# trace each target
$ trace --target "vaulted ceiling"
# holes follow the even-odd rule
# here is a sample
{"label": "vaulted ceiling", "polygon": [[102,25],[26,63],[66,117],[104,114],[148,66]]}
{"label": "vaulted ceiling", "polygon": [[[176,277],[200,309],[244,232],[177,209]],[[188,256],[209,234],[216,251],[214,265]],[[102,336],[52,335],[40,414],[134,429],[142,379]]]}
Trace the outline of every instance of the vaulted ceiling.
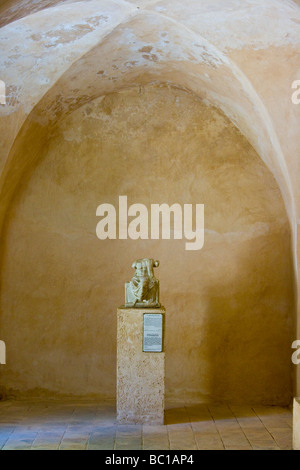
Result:
{"label": "vaulted ceiling", "polygon": [[20,157],[19,147],[29,134],[36,132],[37,154],[39,136],[49,133],[50,126],[64,114],[101,95],[133,86],[156,82],[173,84],[197,94],[208,104],[218,107],[228,116],[252,144],[273,173],[281,189],[290,218],[296,220],[300,211],[300,194],[297,156],[300,140],[298,133],[299,109],[291,104],[291,83],[300,77],[300,9],[293,0],[201,0],[188,0],[184,3],[177,0],[48,0],[7,0],[0,8],[0,39],[1,45],[0,62],[1,78],[7,85],[7,106],[0,108],[0,128],[3,138],[0,160],[0,189],[3,201],[8,201],[27,162],[17,162]]}

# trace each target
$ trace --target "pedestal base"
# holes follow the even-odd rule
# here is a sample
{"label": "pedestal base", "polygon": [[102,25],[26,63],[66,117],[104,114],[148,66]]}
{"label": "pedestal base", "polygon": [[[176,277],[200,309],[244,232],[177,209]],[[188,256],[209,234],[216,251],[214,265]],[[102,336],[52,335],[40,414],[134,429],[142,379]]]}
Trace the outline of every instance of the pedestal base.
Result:
{"label": "pedestal base", "polygon": [[164,424],[164,401],[165,361],[165,356],[164,352],[143,352],[143,322],[144,314],[165,314],[165,308],[146,308],[142,309],[138,308],[119,308],[117,311],[118,320],[117,335],[117,421],[121,424]]}

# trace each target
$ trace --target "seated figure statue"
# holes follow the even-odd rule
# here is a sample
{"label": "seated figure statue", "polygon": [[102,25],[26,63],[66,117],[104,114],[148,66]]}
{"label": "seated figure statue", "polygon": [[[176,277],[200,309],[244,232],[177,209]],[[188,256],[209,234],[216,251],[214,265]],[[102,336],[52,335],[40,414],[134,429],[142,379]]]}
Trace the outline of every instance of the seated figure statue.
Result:
{"label": "seated figure statue", "polygon": [[159,282],[155,277],[153,268],[159,266],[159,261],[155,261],[151,259],[146,258],[135,261],[132,265],[136,270],[134,275],[130,282],[125,282],[125,307],[130,308],[134,307],[139,308],[149,307],[154,308],[160,308],[159,297]]}

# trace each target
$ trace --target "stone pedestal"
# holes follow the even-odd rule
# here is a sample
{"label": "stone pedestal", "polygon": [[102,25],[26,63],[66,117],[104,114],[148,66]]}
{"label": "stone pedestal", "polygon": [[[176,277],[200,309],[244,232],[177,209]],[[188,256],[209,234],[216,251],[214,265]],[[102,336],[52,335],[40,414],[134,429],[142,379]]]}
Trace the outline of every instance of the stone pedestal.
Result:
{"label": "stone pedestal", "polygon": [[296,450],[300,450],[300,398],[295,398],[294,400],[293,413],[293,449]]}
{"label": "stone pedestal", "polygon": [[143,328],[144,314],[163,314],[163,321],[165,316],[165,308],[147,308],[143,309],[137,308],[126,308],[120,307],[117,311],[117,414],[117,421],[121,424],[164,424],[164,396],[165,366],[165,352],[143,352]]}

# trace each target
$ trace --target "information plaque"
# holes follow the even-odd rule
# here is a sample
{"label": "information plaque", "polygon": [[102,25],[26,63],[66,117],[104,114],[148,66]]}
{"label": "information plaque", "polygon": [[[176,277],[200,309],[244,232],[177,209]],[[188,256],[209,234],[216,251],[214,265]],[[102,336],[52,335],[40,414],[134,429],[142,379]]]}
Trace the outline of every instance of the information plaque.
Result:
{"label": "information plaque", "polygon": [[143,352],[162,352],[163,348],[163,314],[157,314],[145,313],[144,316],[143,344]]}

